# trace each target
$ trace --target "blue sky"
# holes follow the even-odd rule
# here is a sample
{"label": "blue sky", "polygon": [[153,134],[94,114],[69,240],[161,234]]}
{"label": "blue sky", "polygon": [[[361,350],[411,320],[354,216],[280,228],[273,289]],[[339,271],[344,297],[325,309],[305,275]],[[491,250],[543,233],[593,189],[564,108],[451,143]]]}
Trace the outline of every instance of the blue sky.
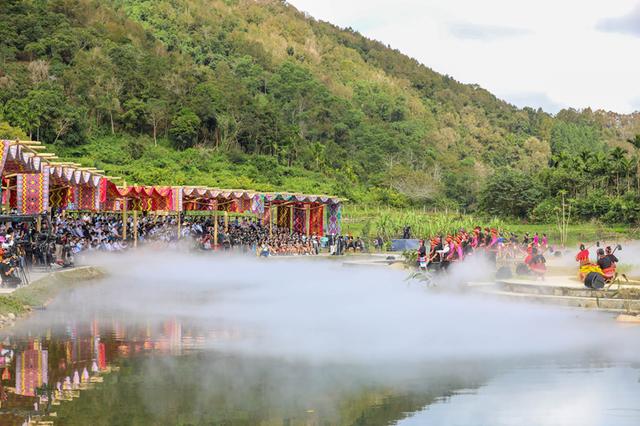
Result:
{"label": "blue sky", "polygon": [[640,2],[636,0],[539,0],[535,2],[517,0],[289,0],[291,4],[319,19],[331,22],[342,27],[351,27],[370,37],[391,45],[437,71],[451,76],[462,82],[479,84],[500,97],[519,106],[541,107],[552,114],[564,107],[603,109],[624,113],[640,110]]}

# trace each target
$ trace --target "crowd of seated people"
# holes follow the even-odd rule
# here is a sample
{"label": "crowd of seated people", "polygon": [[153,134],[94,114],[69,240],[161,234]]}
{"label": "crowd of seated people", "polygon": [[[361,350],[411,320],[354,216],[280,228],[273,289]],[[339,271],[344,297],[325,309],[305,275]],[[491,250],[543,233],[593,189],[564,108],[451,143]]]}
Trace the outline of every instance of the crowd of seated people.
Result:
{"label": "crowd of seated people", "polygon": [[[158,248],[173,247],[181,240],[186,245],[202,250],[220,250],[254,254],[258,256],[318,255],[323,248],[329,248],[332,254],[343,254],[350,250],[354,252],[365,250],[362,239],[344,236],[328,237],[291,231],[287,228],[264,225],[255,219],[235,218],[225,223],[223,217],[183,217],[179,223],[176,216],[167,215],[141,214],[134,218],[133,214],[128,215],[125,233],[122,213],[55,213],[48,217],[41,216],[36,223],[35,217],[30,221],[13,214],[0,225],[0,255],[4,260],[16,256],[25,267],[36,266],[51,267],[55,265],[66,267],[73,265],[77,258],[95,252],[123,252],[134,245]],[[218,220],[216,245],[216,231],[215,220]],[[0,269],[9,269],[0,265]]]}
{"label": "crowd of seated people", "polygon": [[[219,221],[217,242],[220,249],[255,253],[260,256],[305,255],[316,255],[320,253],[320,249],[326,244],[326,239],[315,234],[307,235],[303,233],[291,232],[286,228],[264,226],[259,221],[245,220],[235,220],[225,226],[223,221]],[[215,245],[215,218],[193,222],[190,226],[189,234],[199,238],[200,248],[204,250],[212,250]]]}

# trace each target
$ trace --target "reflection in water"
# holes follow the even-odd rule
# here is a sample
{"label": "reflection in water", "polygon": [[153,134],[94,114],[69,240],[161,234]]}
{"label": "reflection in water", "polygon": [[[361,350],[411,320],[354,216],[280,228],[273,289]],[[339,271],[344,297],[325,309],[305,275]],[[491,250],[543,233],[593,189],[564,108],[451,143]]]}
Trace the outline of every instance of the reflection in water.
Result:
{"label": "reflection in water", "polygon": [[[50,419],[60,425],[230,424],[235,425],[415,425],[432,424],[455,425],[514,425],[527,424],[550,425],[630,425],[639,422],[640,391],[636,371],[630,367],[575,359],[565,365],[527,360],[507,365],[450,361],[398,365],[313,362],[279,359],[268,356],[230,354],[215,349],[215,342],[239,338],[237,332],[213,327],[208,330],[176,319],[127,323],[109,316],[87,322],[62,318],[53,326],[27,332],[31,337],[6,338],[2,348],[5,365],[2,382],[5,392],[0,417],[0,425],[22,425],[25,419],[31,419],[33,424]],[[584,423],[584,401],[592,414]],[[8,386],[13,376],[15,387]]]}
{"label": "reflection in water", "polygon": [[[35,329],[25,333],[31,337],[6,338],[2,348],[7,363],[2,382],[7,397],[2,401],[0,424],[21,425],[25,419],[38,420],[53,419],[56,424],[218,424],[337,424],[387,425],[457,389],[475,387],[485,380],[486,372],[480,374],[472,367],[458,367],[455,373],[443,368],[435,375],[432,367],[416,364],[399,367],[386,365],[368,366],[335,363],[322,364],[282,360],[266,357],[232,355],[214,350],[207,343],[238,338],[237,332],[215,328],[206,330],[174,320],[127,324],[115,318],[97,319],[87,322],[60,318],[60,322],[37,333]],[[15,387],[8,387],[11,377],[15,377]]]}
{"label": "reflection in water", "polygon": [[80,396],[81,391],[94,388],[96,383],[102,383],[104,375],[118,370],[118,362],[131,356],[150,354],[181,356],[185,351],[194,350],[203,345],[204,335],[191,333],[191,329],[185,336],[180,322],[174,319],[161,322],[155,326],[148,324],[143,327],[135,324],[125,325],[120,321],[113,318],[105,321],[78,322],[58,317],[59,321],[53,327],[41,328],[37,322],[34,329],[21,333],[16,337],[6,336],[0,348],[0,366],[3,370],[0,391],[0,424],[22,424],[22,419],[49,414],[63,401],[71,401]]}
{"label": "reflection in water", "polygon": [[636,426],[640,424],[640,397],[637,369],[625,365],[607,368],[571,368],[561,369],[545,367],[512,370],[493,378],[482,388],[458,392],[450,398],[441,399],[424,410],[399,423],[400,426],[437,425],[445,424],[455,426],[490,424],[496,426],[527,425],[548,426],[552,425],[573,426],[607,425],[626,426]]}
{"label": "reflection in water", "polygon": [[17,355],[16,359],[15,374],[15,393],[19,395],[28,396],[36,396],[36,389],[48,384],[48,351],[42,349],[39,341],[35,340],[28,343],[28,347]]}
{"label": "reflection in water", "polygon": [[[424,291],[403,282],[404,275],[389,271],[346,269],[322,263],[251,263],[241,262],[175,258],[169,266],[164,258],[127,259],[129,267],[114,270],[112,278],[101,285],[75,290],[32,318],[0,333],[0,425],[47,422],[57,425],[341,425],[456,424],[470,425],[571,424],[589,412],[587,425],[621,426],[635,420],[640,396],[636,370],[628,364],[638,358],[638,330],[617,328],[609,319],[597,314],[483,300],[471,295]],[[624,397],[609,397],[615,388],[623,389]],[[288,280],[281,277],[304,276],[305,280]]]}

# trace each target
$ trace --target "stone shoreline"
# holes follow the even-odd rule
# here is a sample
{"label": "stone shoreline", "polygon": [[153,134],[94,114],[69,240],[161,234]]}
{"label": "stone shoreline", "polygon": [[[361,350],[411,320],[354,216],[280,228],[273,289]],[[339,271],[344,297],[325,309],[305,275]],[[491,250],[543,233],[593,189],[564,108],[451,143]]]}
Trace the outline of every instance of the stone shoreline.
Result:
{"label": "stone shoreline", "polygon": [[31,314],[35,310],[44,309],[50,303],[62,292],[88,283],[106,276],[106,272],[100,268],[93,266],[83,266],[67,269],[61,269],[47,274],[33,281],[29,285],[20,288],[11,293],[0,295],[0,328],[15,326],[16,321]]}

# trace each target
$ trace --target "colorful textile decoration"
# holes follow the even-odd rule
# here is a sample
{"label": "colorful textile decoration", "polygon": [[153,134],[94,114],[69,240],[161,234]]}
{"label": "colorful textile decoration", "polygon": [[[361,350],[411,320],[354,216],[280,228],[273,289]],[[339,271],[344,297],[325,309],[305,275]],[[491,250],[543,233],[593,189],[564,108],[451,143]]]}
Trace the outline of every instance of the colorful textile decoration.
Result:
{"label": "colorful textile decoration", "polygon": [[289,229],[291,222],[290,207],[285,205],[277,205],[276,210],[277,208],[277,223],[278,227],[283,228]]}
{"label": "colorful textile decoration", "polygon": [[23,150],[22,146],[16,144],[10,145],[10,141],[3,141],[3,162],[2,172],[4,175],[16,173],[33,173],[44,172],[43,167],[45,165],[39,156],[35,155],[31,152]]}
{"label": "colorful textile decoration", "polygon": [[323,227],[324,213],[324,209],[323,205],[312,205],[310,212],[310,233],[319,236],[324,236]]}
{"label": "colorful textile decoration", "polygon": [[340,235],[341,231],[341,204],[330,204],[328,211],[328,235]]}
{"label": "colorful textile decoration", "polygon": [[[174,211],[174,188],[170,187],[134,186],[123,188],[118,188],[110,182],[105,192],[107,194],[105,202],[107,207],[110,208],[116,204],[114,198],[121,198],[125,197],[132,201],[132,209],[146,211]],[[181,195],[179,199],[180,207],[182,204]]]}
{"label": "colorful textile decoration", "polygon": [[250,198],[240,198],[237,200],[238,208],[238,212],[241,213],[251,212],[252,210],[252,199]]}
{"label": "colorful textile decoration", "polygon": [[87,210],[91,211],[96,210],[96,197],[99,201],[99,192],[97,188],[90,186],[84,185],[76,186],[77,190],[77,202],[78,210]]}
{"label": "colorful textile decoration", "polygon": [[107,199],[107,194],[108,182],[106,178],[99,178],[97,187],[99,188],[99,194],[98,192],[99,197],[96,208],[99,209],[101,204],[102,204],[106,203]]}
{"label": "colorful textile decoration", "polygon": [[66,209],[69,210],[77,210],[78,208],[77,199],[78,201],[78,188],[77,186],[73,186],[69,188],[67,195],[67,204]]}
{"label": "colorful textile decoration", "polygon": [[179,211],[177,212],[183,211],[183,193],[182,188],[178,187],[174,187],[173,189],[172,196],[173,196],[172,209],[174,211]]}
{"label": "colorful textile decoration", "polygon": [[263,217],[265,212],[265,208],[264,195],[256,194],[252,197],[251,202],[251,212],[259,217]]}
{"label": "colorful textile decoration", "polygon": [[299,204],[294,207],[293,231],[297,233],[304,234],[306,230],[306,206],[302,204]]}
{"label": "colorful textile decoration", "polygon": [[106,369],[107,367],[106,352],[106,347],[104,343],[99,343],[98,348],[99,348],[98,355],[98,366],[101,371]]}
{"label": "colorful textile decoration", "polygon": [[105,211],[109,211],[113,212],[122,210],[123,206],[123,203],[118,189],[114,183],[105,179],[106,183],[106,199],[101,208]]}
{"label": "colorful textile decoration", "polygon": [[1,142],[0,151],[0,175],[2,175],[8,155],[9,151],[10,141],[6,140],[2,140]]}
{"label": "colorful textile decoration", "polygon": [[17,177],[17,207],[20,214],[39,214],[47,211],[49,207],[49,173],[31,173],[29,174],[19,174]]}
{"label": "colorful textile decoration", "polygon": [[18,355],[16,361],[16,394],[26,396],[35,396],[36,388],[48,383],[48,350],[28,349]]}
{"label": "colorful textile decoration", "polygon": [[69,196],[70,191],[71,193],[71,188],[67,187],[58,187],[54,189],[50,189],[50,193],[49,202],[50,207],[54,209],[62,209],[67,208],[68,204]]}
{"label": "colorful textile decoration", "polygon": [[262,217],[262,222],[263,226],[267,226],[270,224],[271,216],[271,207],[267,207],[266,209],[265,207]]}
{"label": "colorful textile decoration", "polygon": [[235,200],[235,199],[228,202],[226,203],[223,210],[228,212],[231,213],[235,213],[239,212],[238,205],[238,200]]}

